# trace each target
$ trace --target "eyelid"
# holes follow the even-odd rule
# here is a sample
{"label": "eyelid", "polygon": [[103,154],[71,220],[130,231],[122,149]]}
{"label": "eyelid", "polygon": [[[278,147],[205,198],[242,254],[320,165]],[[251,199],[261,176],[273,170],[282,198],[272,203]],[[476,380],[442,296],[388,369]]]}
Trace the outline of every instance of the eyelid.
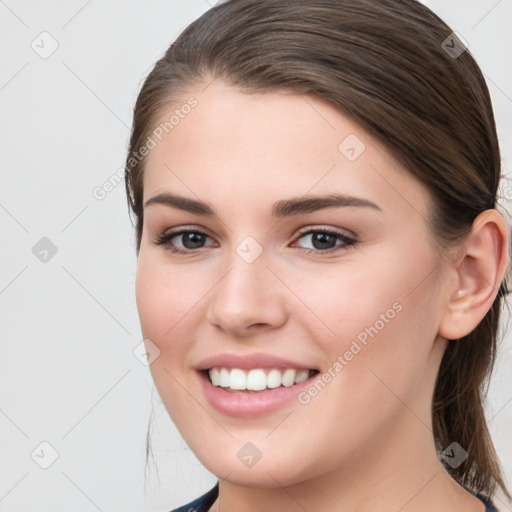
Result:
{"label": "eyelid", "polygon": [[199,251],[204,248],[194,249],[189,249],[189,250],[177,248],[172,248],[168,247],[171,239],[184,233],[191,232],[198,233],[207,237],[213,240],[213,237],[209,234],[208,230],[202,227],[198,227],[197,225],[180,225],[180,226],[163,231],[161,234],[157,234],[153,239],[153,244],[165,246],[163,248],[169,250],[172,252],[180,252],[193,254]]}
{"label": "eyelid", "polygon": [[322,225],[314,224],[316,225],[311,225],[300,229],[296,236],[297,237],[307,233],[314,232],[322,231],[331,233],[346,237],[346,238],[350,238],[357,239],[356,235],[352,232],[345,229],[332,227],[327,225]]}

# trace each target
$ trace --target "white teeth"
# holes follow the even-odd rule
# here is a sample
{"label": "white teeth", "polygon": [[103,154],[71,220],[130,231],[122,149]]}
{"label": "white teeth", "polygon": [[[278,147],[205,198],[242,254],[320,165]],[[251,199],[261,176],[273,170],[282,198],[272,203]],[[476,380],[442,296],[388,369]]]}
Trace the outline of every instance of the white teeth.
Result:
{"label": "white teeth", "polygon": [[[220,371],[219,380],[213,385],[224,387],[229,387],[229,378],[230,372],[225,368],[221,368]],[[212,382],[216,382],[213,379],[212,377]],[[211,377],[211,372],[210,375]]]}
{"label": "white teeth", "polygon": [[266,388],[266,376],[264,371],[260,369],[256,369],[250,371],[247,375],[246,385],[246,389],[251,390],[262,390]]}
{"label": "white teeth", "polygon": [[296,370],[292,369],[287,369],[284,373],[282,377],[282,384],[287,387],[288,387],[292,386],[295,382],[296,372],[297,374]]}
{"label": "white teeth", "polygon": [[267,387],[271,389],[274,388],[280,387],[282,383],[282,378],[281,373],[278,369],[273,369],[268,373],[267,378]]}
{"label": "white teeth", "polygon": [[243,390],[247,389],[247,379],[246,375],[244,371],[240,369],[232,369],[229,376],[229,388],[237,390]]}
{"label": "white teeth", "polygon": [[300,383],[306,380],[309,376],[309,370],[299,370],[301,371],[297,371],[297,375],[295,379],[295,384]]}
{"label": "white teeth", "polygon": [[213,384],[215,382],[220,382],[220,369],[218,368],[212,368],[209,374]]}
{"label": "white teeth", "polygon": [[268,373],[263,369],[253,369],[248,372],[244,370],[235,368],[231,369],[220,367],[216,367],[209,370],[209,375],[213,385],[236,390],[260,391],[267,388],[272,389],[282,386],[289,387],[307,380],[311,370],[303,370],[287,369],[283,371],[276,369],[271,369]]}

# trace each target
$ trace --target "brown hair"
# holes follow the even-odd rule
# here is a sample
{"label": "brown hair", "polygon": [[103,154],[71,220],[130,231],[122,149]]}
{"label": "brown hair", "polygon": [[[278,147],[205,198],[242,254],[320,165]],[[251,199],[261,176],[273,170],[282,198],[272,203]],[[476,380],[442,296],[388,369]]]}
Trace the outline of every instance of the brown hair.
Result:
{"label": "brown hair", "polygon": [[[140,248],[143,220],[143,189],[144,159],[138,157],[141,146],[146,142],[162,112],[195,86],[204,85],[217,78],[248,93],[290,90],[322,99],[352,119],[381,142],[406,169],[424,183],[432,198],[431,214],[428,223],[441,248],[460,243],[470,231],[475,217],[486,209],[495,208],[501,169],[500,154],[490,96],[482,73],[471,55],[452,34],[448,25],[422,4],[414,0],[231,0],[215,6],[186,28],[149,73],[136,102],[125,177],[129,208],[135,213],[137,254]],[[441,362],[432,404],[433,434],[439,454],[454,441],[469,454],[465,462],[454,468],[441,460],[448,473],[464,488],[492,496],[499,485],[509,498],[486,422],[483,405],[496,354],[501,299],[507,291],[503,282],[491,308],[478,326],[464,338],[450,342]]]}

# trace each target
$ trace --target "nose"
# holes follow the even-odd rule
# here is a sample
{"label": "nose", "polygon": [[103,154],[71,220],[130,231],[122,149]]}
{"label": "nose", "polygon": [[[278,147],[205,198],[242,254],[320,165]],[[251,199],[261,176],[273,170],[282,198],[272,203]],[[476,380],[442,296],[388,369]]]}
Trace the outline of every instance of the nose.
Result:
{"label": "nose", "polygon": [[268,263],[262,253],[254,262],[248,263],[235,253],[233,257],[228,271],[212,291],[206,315],[207,320],[217,328],[234,337],[239,338],[247,337],[280,327],[285,324],[288,316],[285,300],[286,288],[282,283],[267,266]]}

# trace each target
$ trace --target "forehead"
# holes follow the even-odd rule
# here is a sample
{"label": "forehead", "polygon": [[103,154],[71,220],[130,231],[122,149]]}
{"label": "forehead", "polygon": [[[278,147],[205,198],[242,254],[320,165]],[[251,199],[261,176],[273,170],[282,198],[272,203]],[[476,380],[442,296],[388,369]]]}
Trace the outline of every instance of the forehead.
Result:
{"label": "forehead", "polygon": [[297,95],[287,91],[269,93],[247,94],[219,81],[214,81],[203,90],[199,87],[182,96],[162,112],[151,135],[154,145],[146,159],[144,183],[144,201],[162,191],[171,191],[192,197],[197,196],[212,202],[247,205],[254,201],[271,203],[285,197],[336,192],[365,196],[393,209],[411,209],[407,202],[427,210],[427,197],[425,187],[399,164],[380,143],[370,136],[356,123],[323,100],[311,96]]}

